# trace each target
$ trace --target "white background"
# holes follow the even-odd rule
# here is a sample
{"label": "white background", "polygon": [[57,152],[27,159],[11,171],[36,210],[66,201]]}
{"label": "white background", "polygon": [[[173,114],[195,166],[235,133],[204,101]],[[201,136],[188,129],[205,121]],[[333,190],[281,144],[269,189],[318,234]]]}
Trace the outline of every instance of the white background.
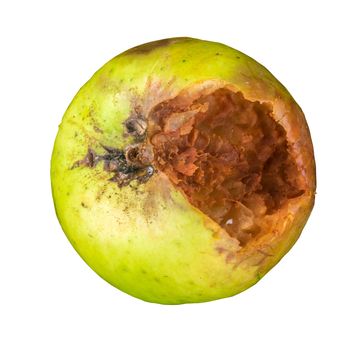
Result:
{"label": "white background", "polygon": [[[17,349],[243,349],[357,349],[357,290],[356,286],[357,250],[356,157],[357,33],[355,1],[184,1],[89,1],[0,1],[0,166],[1,234],[0,257],[0,349]],[[149,41],[174,36],[191,36],[225,43],[246,53],[264,64],[289,90],[304,110],[313,136],[318,170],[318,189],[315,209],[300,239],[288,255],[257,285],[235,297],[204,304],[169,306],[150,304],[133,298],[113,288],[93,273],[75,252],[62,232],[55,216],[50,189],[49,167],[52,148],[58,125],[67,106],[81,85],[105,62],[125,49]]]}

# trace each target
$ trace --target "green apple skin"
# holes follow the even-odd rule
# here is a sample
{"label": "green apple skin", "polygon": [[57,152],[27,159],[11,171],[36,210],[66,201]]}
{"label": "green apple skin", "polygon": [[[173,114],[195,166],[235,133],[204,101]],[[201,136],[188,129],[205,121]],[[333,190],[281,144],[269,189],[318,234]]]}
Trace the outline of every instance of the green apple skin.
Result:
{"label": "green apple skin", "polygon": [[[232,296],[245,290],[262,278],[288,251],[298,238],[313,207],[315,188],[315,167],[310,135],[302,112],[285,88],[263,66],[244,54],[223,44],[188,38],[172,38],[146,44],[129,50],[115,57],[95,73],[76,95],[65,113],[56,138],[51,161],[51,176],[52,190],[57,216],[64,232],[75,249],[83,259],[95,272],[112,285],[129,294],[146,301],[164,304],[174,304],[204,302]],[[84,167],[72,167],[74,163],[84,157],[89,147],[99,153],[104,153],[101,145],[122,148],[134,141],[129,137],[124,137],[124,122],[138,105],[148,112],[153,105],[194,85],[230,86],[242,92],[248,99],[271,102],[274,106],[274,117],[281,122],[292,140],[299,140],[299,150],[302,161],[301,166],[306,175],[308,190],[299,202],[290,204],[285,212],[284,225],[281,234],[269,233],[249,247],[241,249],[238,242],[232,238],[214,222],[189,203],[183,194],[172,185],[163,173],[156,172],[147,183],[127,186],[119,188],[116,183],[108,181],[111,176],[99,162],[94,168]],[[300,127],[291,127],[295,123]]]}

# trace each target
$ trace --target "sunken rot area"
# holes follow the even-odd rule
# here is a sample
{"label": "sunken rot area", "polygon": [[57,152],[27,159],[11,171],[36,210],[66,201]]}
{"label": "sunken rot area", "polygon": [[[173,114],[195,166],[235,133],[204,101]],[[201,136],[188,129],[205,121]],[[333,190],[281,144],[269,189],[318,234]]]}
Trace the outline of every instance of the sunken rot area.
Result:
{"label": "sunken rot area", "polygon": [[245,290],[261,279],[290,249],[299,237],[313,207],[315,191],[315,165],[311,138],[304,115],[292,96],[267,69],[243,53],[223,44],[188,38],[172,38],[144,44],[121,53],[100,68],[79,91],[66,111],[56,138],[51,161],[51,183],[56,212],[62,228],[77,252],[96,273],[118,289],[143,300],[165,304],[202,302],[232,296]]}
{"label": "sunken rot area", "polygon": [[175,186],[183,191],[190,203],[214,220],[243,246],[256,237],[271,231],[271,216],[279,215],[279,211],[288,201],[304,194],[306,185],[293,156],[289,151],[289,146],[284,128],[273,119],[271,104],[248,101],[241,92],[234,92],[226,88],[220,88],[191,102],[179,97],[161,103],[154,108],[149,117],[149,141],[153,147],[155,157],[154,163],[156,168],[165,173]]}

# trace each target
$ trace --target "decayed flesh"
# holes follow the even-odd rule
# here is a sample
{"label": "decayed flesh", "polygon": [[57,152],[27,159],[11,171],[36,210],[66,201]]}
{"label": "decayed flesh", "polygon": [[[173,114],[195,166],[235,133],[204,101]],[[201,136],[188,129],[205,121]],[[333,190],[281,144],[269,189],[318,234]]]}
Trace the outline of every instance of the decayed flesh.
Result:
{"label": "decayed flesh", "polygon": [[174,184],[184,192],[190,202],[215,221],[231,235],[239,240],[243,246],[261,231],[266,218],[273,215],[291,199],[301,196],[304,192],[306,185],[293,158],[290,153],[285,131],[272,117],[272,109],[270,104],[247,101],[240,92],[236,93],[222,87],[210,94],[202,96],[186,106],[174,99],[159,104],[152,111],[149,118],[149,140],[154,149],[154,163],[156,168],[165,173]]}

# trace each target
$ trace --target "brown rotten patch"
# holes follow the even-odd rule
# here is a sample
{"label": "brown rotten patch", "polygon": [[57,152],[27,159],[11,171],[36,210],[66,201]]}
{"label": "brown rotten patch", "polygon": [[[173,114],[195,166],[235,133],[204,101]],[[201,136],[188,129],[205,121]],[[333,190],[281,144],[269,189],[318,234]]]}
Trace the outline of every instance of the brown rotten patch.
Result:
{"label": "brown rotten patch", "polygon": [[154,166],[166,174],[174,185],[184,192],[190,203],[199,209],[215,221],[243,245],[263,231],[267,229],[268,218],[274,216],[289,200],[299,197],[305,192],[306,184],[289,149],[285,129],[272,118],[272,108],[270,104],[246,100],[240,92],[235,93],[225,88],[221,88],[211,93],[200,97],[193,101],[187,101],[181,96],[163,102],[154,107],[149,115],[148,142],[153,146]]}

